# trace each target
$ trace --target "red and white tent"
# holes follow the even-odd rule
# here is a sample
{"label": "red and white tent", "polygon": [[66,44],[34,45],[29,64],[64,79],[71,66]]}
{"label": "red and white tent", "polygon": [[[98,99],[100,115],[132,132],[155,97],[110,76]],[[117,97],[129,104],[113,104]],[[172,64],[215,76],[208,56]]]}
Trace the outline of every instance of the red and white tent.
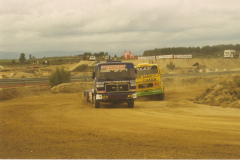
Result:
{"label": "red and white tent", "polygon": [[132,52],[130,50],[129,52],[130,58],[129,56],[130,59],[134,59],[134,56]]}
{"label": "red and white tent", "polygon": [[128,59],[128,54],[125,50],[124,52],[124,58],[127,59]]}

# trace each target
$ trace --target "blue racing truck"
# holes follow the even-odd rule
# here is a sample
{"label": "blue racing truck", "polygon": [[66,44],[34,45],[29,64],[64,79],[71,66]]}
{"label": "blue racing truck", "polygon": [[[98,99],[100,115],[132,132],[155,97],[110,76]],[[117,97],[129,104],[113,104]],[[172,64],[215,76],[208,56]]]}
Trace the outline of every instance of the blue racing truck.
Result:
{"label": "blue racing truck", "polygon": [[137,97],[136,90],[136,86],[135,73],[134,64],[129,62],[113,61],[108,61],[104,63],[99,63],[95,64],[93,73],[92,74],[92,79],[94,79],[94,88],[90,90],[86,90],[84,93],[85,99],[86,97],[87,102],[91,102],[93,103],[95,108],[99,108],[101,102],[120,103],[127,103],[129,108],[133,108],[134,106],[134,101]]}

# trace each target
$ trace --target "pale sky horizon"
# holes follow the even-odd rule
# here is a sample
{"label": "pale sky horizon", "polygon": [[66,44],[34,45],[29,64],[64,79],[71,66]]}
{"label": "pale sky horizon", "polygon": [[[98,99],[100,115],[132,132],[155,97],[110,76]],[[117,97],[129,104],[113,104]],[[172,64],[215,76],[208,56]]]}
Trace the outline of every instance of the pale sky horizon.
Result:
{"label": "pale sky horizon", "polygon": [[0,51],[7,52],[32,52],[55,51],[78,51],[78,50],[96,53],[100,52],[117,53],[121,54],[123,50],[129,50],[138,55],[143,53],[143,51],[157,48],[174,47],[202,47],[207,45],[230,44],[239,44],[240,36],[239,27],[240,29],[240,8],[240,1],[236,0],[139,0],[0,0]]}

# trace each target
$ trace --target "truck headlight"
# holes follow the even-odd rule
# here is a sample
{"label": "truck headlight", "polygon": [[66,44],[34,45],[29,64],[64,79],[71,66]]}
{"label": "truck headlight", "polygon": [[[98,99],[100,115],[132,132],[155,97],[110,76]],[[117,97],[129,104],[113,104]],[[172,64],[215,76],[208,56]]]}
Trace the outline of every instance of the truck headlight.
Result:
{"label": "truck headlight", "polygon": [[102,99],[102,95],[100,94],[96,94],[96,99]]}
{"label": "truck headlight", "polygon": [[97,88],[104,87],[104,84],[97,84],[96,86]]}
{"label": "truck headlight", "polygon": [[133,96],[133,98],[137,98],[137,93],[134,93]]}

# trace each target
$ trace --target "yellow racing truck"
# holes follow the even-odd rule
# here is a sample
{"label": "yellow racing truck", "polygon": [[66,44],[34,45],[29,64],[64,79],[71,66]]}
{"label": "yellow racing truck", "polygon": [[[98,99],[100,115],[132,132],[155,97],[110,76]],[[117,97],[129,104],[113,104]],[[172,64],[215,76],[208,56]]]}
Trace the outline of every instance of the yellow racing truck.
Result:
{"label": "yellow racing truck", "polygon": [[157,64],[153,64],[144,63],[140,64],[139,63],[136,67],[135,65],[136,73],[136,83],[137,95],[138,97],[145,96],[151,98],[157,99],[159,100],[163,100],[165,95],[163,83],[161,80],[162,71],[158,66]]}

